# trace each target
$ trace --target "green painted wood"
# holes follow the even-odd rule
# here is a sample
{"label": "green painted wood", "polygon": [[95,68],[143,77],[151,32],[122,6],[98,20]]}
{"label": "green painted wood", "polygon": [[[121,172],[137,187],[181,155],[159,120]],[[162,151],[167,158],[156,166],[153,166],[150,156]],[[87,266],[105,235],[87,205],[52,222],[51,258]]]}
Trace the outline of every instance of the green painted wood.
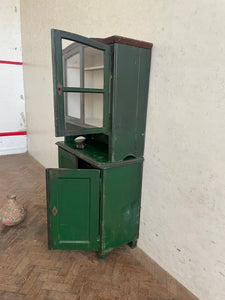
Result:
{"label": "green painted wood", "polygon": [[142,174],[142,162],[140,161],[127,165],[123,165],[105,170],[102,171],[102,183],[101,212],[100,214],[101,218],[100,232],[101,238],[101,245],[100,252],[105,253],[115,248],[132,241],[136,240],[138,237],[139,228],[140,208]]}
{"label": "green painted wood", "polygon": [[112,161],[122,160],[128,156],[133,156],[138,157],[143,156],[144,147],[145,131],[146,118],[148,94],[151,50],[122,44],[114,44],[114,55],[112,105],[112,125],[110,155]]}
{"label": "green painted wood", "polygon": [[84,143],[85,148],[83,149],[76,149],[75,143],[74,141],[68,142],[59,142],[55,143],[61,148],[64,149],[72,154],[74,154],[81,158],[90,162],[90,158],[93,162],[95,164],[109,163],[107,149],[108,151],[107,145],[97,142],[94,140],[92,141],[88,141],[88,143]]}
{"label": "green painted wood", "polygon": [[77,88],[67,87],[63,87],[63,92],[76,92],[83,93],[81,92],[91,93],[103,93],[106,91],[103,89],[96,89],[92,88],[94,89],[88,88]]}
{"label": "green painted wood", "polygon": [[[54,109],[55,113],[55,136],[65,136],[81,134],[85,134],[106,133],[109,131],[111,124],[110,122],[111,118],[110,91],[111,87],[111,50],[110,46],[82,36],[75,34],[63,31],[53,29],[51,30],[52,44],[52,54],[53,76]],[[104,51],[104,89],[100,89],[70,88],[63,86],[63,71],[62,46],[62,39],[67,39],[73,41],[99,49]],[[70,127],[72,128],[67,129],[65,125],[64,110],[64,92],[69,92],[104,93],[103,118],[103,128],[91,127],[85,127],[78,124]]]}
{"label": "green painted wood", "polygon": [[136,131],[135,139],[134,152],[136,156],[143,156],[144,152],[145,136],[146,132],[146,128],[147,110],[148,104],[149,82],[150,74],[151,54],[151,50],[141,48],[140,51],[140,60],[139,62],[140,66],[139,71],[139,81],[138,92],[137,90],[138,95],[137,112],[135,121]]}
{"label": "green painted wood", "polygon": [[[52,30],[53,75],[54,81],[55,114],[56,134],[58,136],[84,135],[89,134],[93,135],[104,133],[108,135],[108,160],[113,162],[122,160],[129,156],[138,157],[143,156],[144,148],[147,107],[149,80],[151,53],[151,49],[141,48],[143,47],[115,43],[111,45],[107,45],[75,34],[57,30]],[[89,89],[68,87],[64,87],[62,83],[62,64],[61,41],[62,38],[73,40],[83,44],[92,46],[105,51],[105,84],[104,89]],[[104,93],[104,124],[103,128],[97,128],[80,124],[72,124],[65,130],[64,113],[64,92],[77,92]],[[59,81],[63,87],[60,96],[57,91]],[[109,102],[112,96],[112,103]],[[111,78],[113,83],[111,88]],[[113,60],[111,57],[113,52]],[[111,59],[113,64],[111,66]]]}
{"label": "green painted wood", "polygon": [[[100,174],[100,170],[86,170],[50,169],[46,169],[47,187],[48,219],[49,241],[49,247],[52,249],[63,249],[86,250],[99,250],[99,204]],[[54,216],[54,209],[58,211]]]}
{"label": "green painted wood", "polygon": [[51,30],[52,59],[52,63],[53,85],[54,104],[55,126],[55,134],[56,136],[60,136],[65,127],[64,116],[64,99],[63,92],[60,96],[57,89],[58,83],[63,84],[63,74],[62,63],[58,63],[58,62],[62,62],[62,57],[61,48],[62,46],[60,32],[56,30]]}
{"label": "green painted wood", "polygon": [[[56,135],[65,136],[65,142],[57,142],[59,153],[59,167],[69,169],[47,169],[47,191],[49,248],[60,249],[98,250],[100,259],[105,259],[105,254],[115,248],[125,244],[135,247],[138,236],[139,228],[141,189],[144,144],[151,54],[151,47],[144,48],[139,44],[126,44],[114,41],[109,46],[97,41],[63,31],[53,30],[52,35],[53,70]],[[71,87],[63,87],[61,42],[62,38],[92,46],[105,51],[105,84],[104,89],[84,89],[82,84],[79,88]],[[104,93],[104,128],[85,128],[80,124],[74,124],[69,128],[65,129],[64,116],[64,100],[62,95],[67,92],[77,92]],[[85,135],[87,139],[84,143],[85,149],[76,149],[74,139],[78,135]],[[54,217],[52,208],[57,207],[57,213]]]}
{"label": "green painted wood", "polygon": [[76,149],[75,147],[75,143],[71,141],[69,142],[58,142],[56,143],[59,148],[66,151],[87,162],[93,166],[94,168],[105,169],[111,168],[123,165],[127,165],[131,164],[135,162],[142,162],[143,158],[142,157],[126,160],[124,161],[110,162],[107,157],[107,148],[105,144],[103,143],[99,143],[98,141],[92,140],[94,141],[89,141],[87,145],[86,143],[84,149]]}
{"label": "green painted wood", "polygon": [[58,148],[58,156],[59,168],[77,169],[78,164],[77,159],[77,157],[69,152],[64,150],[60,148]]}

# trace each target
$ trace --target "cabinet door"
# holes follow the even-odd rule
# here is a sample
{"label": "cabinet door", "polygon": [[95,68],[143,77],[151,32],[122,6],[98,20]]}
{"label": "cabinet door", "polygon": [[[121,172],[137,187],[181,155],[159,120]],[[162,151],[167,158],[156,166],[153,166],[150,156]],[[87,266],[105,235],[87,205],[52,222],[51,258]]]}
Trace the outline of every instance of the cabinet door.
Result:
{"label": "cabinet door", "polygon": [[99,188],[100,170],[82,170],[78,169],[74,170],[66,169],[46,169],[47,189],[47,203],[48,229],[49,249],[56,249],[93,250],[98,250],[99,244]]}
{"label": "cabinet door", "polygon": [[55,120],[56,136],[64,136],[94,133],[103,133],[107,132],[109,128],[110,112],[109,96],[110,86],[110,63],[111,61],[110,46],[99,42],[93,39],[86,38],[79,35],[52,29],[52,47],[53,69],[54,104],[55,110]]}

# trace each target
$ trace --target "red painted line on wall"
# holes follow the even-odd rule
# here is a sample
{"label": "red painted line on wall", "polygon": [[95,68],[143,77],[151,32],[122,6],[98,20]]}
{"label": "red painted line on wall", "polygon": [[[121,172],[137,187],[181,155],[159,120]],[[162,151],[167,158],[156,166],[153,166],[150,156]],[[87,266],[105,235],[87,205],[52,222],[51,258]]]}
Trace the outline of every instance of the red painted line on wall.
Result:
{"label": "red painted line on wall", "polygon": [[27,132],[25,131],[21,131],[17,132],[8,132],[0,133],[0,137],[5,136],[14,136],[23,135],[27,135]]}
{"label": "red painted line on wall", "polygon": [[8,64],[19,65],[23,65],[23,63],[22,62],[10,61],[0,60],[0,64]]}

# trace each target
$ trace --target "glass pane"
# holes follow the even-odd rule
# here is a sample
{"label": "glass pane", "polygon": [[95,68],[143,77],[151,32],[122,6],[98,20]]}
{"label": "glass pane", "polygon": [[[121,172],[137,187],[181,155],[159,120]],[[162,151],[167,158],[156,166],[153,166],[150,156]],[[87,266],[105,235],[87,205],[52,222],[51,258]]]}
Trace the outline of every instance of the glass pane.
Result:
{"label": "glass pane", "polygon": [[78,126],[86,128],[99,127],[103,127],[103,94],[97,93],[80,93],[64,92],[64,100],[65,122],[66,128],[71,130],[76,128],[73,126]]}
{"label": "glass pane", "polygon": [[78,93],[66,93],[67,101],[67,116],[78,118],[80,118],[80,94]]}
{"label": "glass pane", "polygon": [[65,119],[66,126],[67,130],[69,125],[70,128],[70,124],[74,124],[75,123],[80,122],[81,116],[81,97],[80,93],[64,93],[64,99],[65,107],[64,105]]}
{"label": "glass pane", "polygon": [[89,88],[104,89],[104,51],[75,42],[66,39],[62,39],[62,47],[63,69],[64,87],[85,88]]}
{"label": "glass pane", "polygon": [[73,42],[68,40],[62,39],[62,48],[63,68],[63,72],[64,86],[69,87],[75,87],[79,88],[82,87],[82,83],[81,62],[81,57],[80,44]]}
{"label": "glass pane", "polygon": [[78,53],[70,57],[66,60],[66,68],[65,81],[65,85],[69,87],[73,86],[76,87],[80,87],[81,85],[80,78],[81,80],[80,71],[80,53]]}
{"label": "glass pane", "polygon": [[85,93],[84,98],[84,106],[85,116],[84,120],[85,124],[87,124],[96,127],[103,127],[103,94],[87,93]]}
{"label": "glass pane", "polygon": [[100,50],[90,47],[85,47],[84,50],[84,87],[87,88],[94,88],[103,89],[104,87],[104,51]]}

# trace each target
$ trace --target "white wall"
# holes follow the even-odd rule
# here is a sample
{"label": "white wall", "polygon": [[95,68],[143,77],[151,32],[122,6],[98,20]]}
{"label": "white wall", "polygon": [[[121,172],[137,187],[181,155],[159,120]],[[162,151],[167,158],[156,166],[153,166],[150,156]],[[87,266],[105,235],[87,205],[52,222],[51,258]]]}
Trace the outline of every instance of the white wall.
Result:
{"label": "white wall", "polygon": [[[0,99],[0,133],[17,132],[26,130],[25,119],[25,105],[23,83],[23,72],[22,65],[9,64],[0,62],[0,92],[1,90]],[[0,61],[5,61],[22,62],[21,38],[20,15],[20,0],[10,0],[8,1],[1,1],[0,8]],[[27,144],[26,135],[20,136],[0,136],[0,155],[27,152]]]}
{"label": "white wall", "polygon": [[107,1],[99,0],[93,1],[87,0],[47,1],[21,0],[23,53],[29,137],[29,152],[45,166],[57,166],[57,150],[54,144],[54,128],[50,36],[50,28],[56,28],[77,33],[89,37],[104,37],[116,34],[154,43],[152,60],[145,154],[141,224],[139,246],[172,275],[203,300],[220,300],[225,299],[225,177],[225,59],[225,28],[224,23],[225,1],[219,0],[175,0]]}

